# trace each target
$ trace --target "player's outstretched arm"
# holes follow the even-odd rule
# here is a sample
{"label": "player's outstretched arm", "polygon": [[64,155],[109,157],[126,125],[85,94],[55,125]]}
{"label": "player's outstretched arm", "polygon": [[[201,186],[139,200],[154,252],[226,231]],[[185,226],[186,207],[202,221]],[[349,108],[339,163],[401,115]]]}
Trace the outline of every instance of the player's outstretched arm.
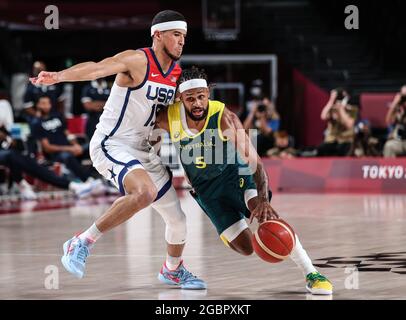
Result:
{"label": "player's outstretched arm", "polygon": [[30,81],[34,84],[39,84],[50,85],[62,82],[85,81],[89,81],[123,72],[126,72],[130,70],[130,66],[139,63],[140,65],[145,61],[145,56],[143,53],[133,50],[126,50],[112,57],[106,58],[99,62],[86,62],[75,65],[67,69],[57,72],[53,72],[43,71],[39,73],[38,77],[30,78]]}

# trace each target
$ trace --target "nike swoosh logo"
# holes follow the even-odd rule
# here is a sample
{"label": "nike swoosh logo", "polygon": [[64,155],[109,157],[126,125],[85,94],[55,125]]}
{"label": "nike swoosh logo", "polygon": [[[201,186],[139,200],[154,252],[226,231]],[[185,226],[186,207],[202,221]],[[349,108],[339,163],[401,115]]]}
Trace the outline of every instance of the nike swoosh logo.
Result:
{"label": "nike swoosh logo", "polygon": [[151,73],[152,78],[153,77],[156,77],[160,75],[158,74]]}
{"label": "nike swoosh logo", "polygon": [[180,279],[168,273],[167,276],[169,278],[173,281],[177,283],[181,282],[180,281]]}

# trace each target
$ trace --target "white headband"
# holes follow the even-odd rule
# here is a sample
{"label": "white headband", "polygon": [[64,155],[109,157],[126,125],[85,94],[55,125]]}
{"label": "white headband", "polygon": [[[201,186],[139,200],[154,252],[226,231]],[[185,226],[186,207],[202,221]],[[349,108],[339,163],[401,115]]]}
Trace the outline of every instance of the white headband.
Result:
{"label": "white headband", "polygon": [[187,90],[193,89],[196,88],[207,88],[207,81],[204,79],[192,79],[184,82],[179,85],[179,92],[182,93]]}
{"label": "white headband", "polygon": [[185,31],[187,31],[187,23],[184,21],[168,21],[170,22],[165,22],[156,24],[152,26],[151,27],[151,36],[153,36],[156,30],[157,31],[163,31],[177,29],[181,29]]}

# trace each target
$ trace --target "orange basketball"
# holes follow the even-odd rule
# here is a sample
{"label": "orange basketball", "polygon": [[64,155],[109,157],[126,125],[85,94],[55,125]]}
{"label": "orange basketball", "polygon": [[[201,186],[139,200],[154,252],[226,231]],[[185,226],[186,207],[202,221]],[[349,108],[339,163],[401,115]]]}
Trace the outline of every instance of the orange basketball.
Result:
{"label": "orange basketball", "polygon": [[295,245],[295,233],[292,228],[282,219],[273,219],[260,224],[257,230],[253,235],[252,240],[254,250],[259,257],[264,260],[271,263],[276,263],[285,260],[289,256]]}

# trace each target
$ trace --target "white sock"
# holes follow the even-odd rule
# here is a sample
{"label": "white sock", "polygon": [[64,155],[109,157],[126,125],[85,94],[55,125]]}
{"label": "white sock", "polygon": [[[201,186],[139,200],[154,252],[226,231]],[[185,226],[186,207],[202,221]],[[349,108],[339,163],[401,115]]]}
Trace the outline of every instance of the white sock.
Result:
{"label": "white sock", "polygon": [[182,257],[173,257],[168,254],[167,253],[166,262],[166,267],[171,270],[176,270],[180,264],[182,260]]}
{"label": "white sock", "polygon": [[102,235],[102,234],[94,223],[92,226],[85,231],[79,235],[79,237],[81,240],[85,240],[86,239],[93,243],[97,241]]}
{"label": "white sock", "polygon": [[296,236],[296,243],[295,247],[290,255],[290,257],[296,264],[301,270],[305,276],[310,273],[315,272],[317,272],[316,268],[314,267],[310,258],[307,254],[307,253],[303,248],[301,244],[297,235]]}

